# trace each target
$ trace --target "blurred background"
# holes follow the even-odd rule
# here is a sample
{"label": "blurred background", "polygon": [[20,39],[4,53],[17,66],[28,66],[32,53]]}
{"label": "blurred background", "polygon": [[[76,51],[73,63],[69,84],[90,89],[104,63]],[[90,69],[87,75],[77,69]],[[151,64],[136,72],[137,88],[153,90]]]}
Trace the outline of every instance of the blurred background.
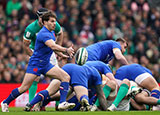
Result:
{"label": "blurred background", "polygon": [[[35,13],[39,8],[44,7],[51,10],[55,12],[57,16],[57,20],[63,29],[64,33],[64,37],[63,46],[67,47],[73,43],[76,51],[80,47],[84,47],[97,42],[105,40],[114,40],[120,37],[124,37],[128,42],[129,46],[127,50],[124,55],[130,63],[138,63],[152,70],[154,77],[160,84],[160,17],[160,0],[0,0],[0,83],[21,83],[26,69],[29,57],[27,55],[23,50],[22,44],[23,36],[24,31],[27,26],[37,18]],[[114,59],[111,63],[114,71],[121,65]],[[70,59],[68,60],[63,60],[59,62],[59,66],[63,66],[66,62],[70,62],[74,63],[74,59]],[[46,78],[42,80],[41,79],[41,83],[50,83],[50,78]]]}

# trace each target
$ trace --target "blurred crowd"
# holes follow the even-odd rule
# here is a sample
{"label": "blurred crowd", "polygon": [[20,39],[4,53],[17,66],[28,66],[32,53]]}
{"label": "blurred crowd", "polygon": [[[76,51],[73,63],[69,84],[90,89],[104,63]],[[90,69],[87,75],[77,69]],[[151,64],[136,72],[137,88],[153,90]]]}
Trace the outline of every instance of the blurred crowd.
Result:
{"label": "blurred crowd", "polygon": [[[154,7],[150,5],[149,0],[85,0],[0,0],[0,83],[21,83],[24,74],[26,69],[29,57],[27,55],[23,50],[23,43],[22,45],[24,31],[28,24],[34,21],[37,17],[35,13],[39,8],[44,7],[51,10],[55,11],[59,23],[62,27],[64,32],[64,37],[63,46],[70,46],[73,42],[76,51],[79,47],[84,47],[97,42],[105,40],[115,40],[120,37],[124,37],[128,42],[128,48],[124,55],[130,63],[139,63],[148,68],[152,70],[154,76],[159,83],[160,81],[160,17],[160,12],[158,7]],[[121,65],[114,59],[111,63],[114,71]],[[51,80],[47,78],[41,81],[43,83],[47,83]],[[59,61],[60,66],[64,65],[66,61]],[[71,58],[68,62],[75,62]]]}

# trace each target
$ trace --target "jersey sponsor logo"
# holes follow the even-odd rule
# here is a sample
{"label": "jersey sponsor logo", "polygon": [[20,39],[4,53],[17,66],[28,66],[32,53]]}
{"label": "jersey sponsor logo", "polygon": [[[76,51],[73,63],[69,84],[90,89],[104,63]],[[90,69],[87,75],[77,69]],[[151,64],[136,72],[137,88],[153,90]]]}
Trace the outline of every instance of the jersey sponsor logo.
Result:
{"label": "jersey sponsor logo", "polygon": [[36,72],[38,71],[38,68],[34,68],[33,71]]}
{"label": "jersey sponsor logo", "polygon": [[30,37],[31,33],[29,32],[27,32],[26,35],[26,37]]}
{"label": "jersey sponsor logo", "polygon": [[107,59],[103,60],[108,62],[114,57],[108,54],[106,57],[106,58]]}

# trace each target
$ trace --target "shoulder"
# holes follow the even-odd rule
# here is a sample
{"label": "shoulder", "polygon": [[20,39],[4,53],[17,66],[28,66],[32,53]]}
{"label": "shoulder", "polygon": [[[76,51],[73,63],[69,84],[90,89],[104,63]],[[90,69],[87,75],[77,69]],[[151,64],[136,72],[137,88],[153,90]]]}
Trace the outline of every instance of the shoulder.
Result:
{"label": "shoulder", "polygon": [[117,48],[121,50],[121,46],[119,42],[113,41],[112,43],[112,47],[115,48]]}
{"label": "shoulder", "polygon": [[54,30],[56,35],[59,35],[61,32],[61,28],[60,24],[56,21],[56,25],[55,30]]}
{"label": "shoulder", "polygon": [[35,20],[35,21],[29,24],[26,28],[27,29],[29,29],[34,28],[38,20]]}
{"label": "shoulder", "polygon": [[37,24],[36,24],[38,20],[36,20],[30,24],[26,27],[25,32],[30,32],[31,34],[35,32],[34,31],[36,27]]}
{"label": "shoulder", "polygon": [[37,37],[37,38],[40,37],[50,37],[50,35],[51,33],[45,29],[43,28],[38,32]]}

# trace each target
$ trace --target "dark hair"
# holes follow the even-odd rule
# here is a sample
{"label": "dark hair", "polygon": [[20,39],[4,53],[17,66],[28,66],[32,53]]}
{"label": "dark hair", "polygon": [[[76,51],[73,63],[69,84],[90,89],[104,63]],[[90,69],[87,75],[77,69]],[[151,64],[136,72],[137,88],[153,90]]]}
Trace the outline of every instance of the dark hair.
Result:
{"label": "dark hair", "polygon": [[126,43],[128,48],[128,42],[123,38],[117,38],[116,41],[119,42]]}
{"label": "dark hair", "polygon": [[40,17],[47,12],[48,12],[48,9],[44,8],[39,8],[41,9],[38,9],[36,13],[38,17]]}
{"label": "dark hair", "polygon": [[42,22],[44,25],[44,21],[48,21],[50,17],[52,17],[56,18],[56,15],[53,11],[49,11],[47,12],[43,15],[42,16]]}

